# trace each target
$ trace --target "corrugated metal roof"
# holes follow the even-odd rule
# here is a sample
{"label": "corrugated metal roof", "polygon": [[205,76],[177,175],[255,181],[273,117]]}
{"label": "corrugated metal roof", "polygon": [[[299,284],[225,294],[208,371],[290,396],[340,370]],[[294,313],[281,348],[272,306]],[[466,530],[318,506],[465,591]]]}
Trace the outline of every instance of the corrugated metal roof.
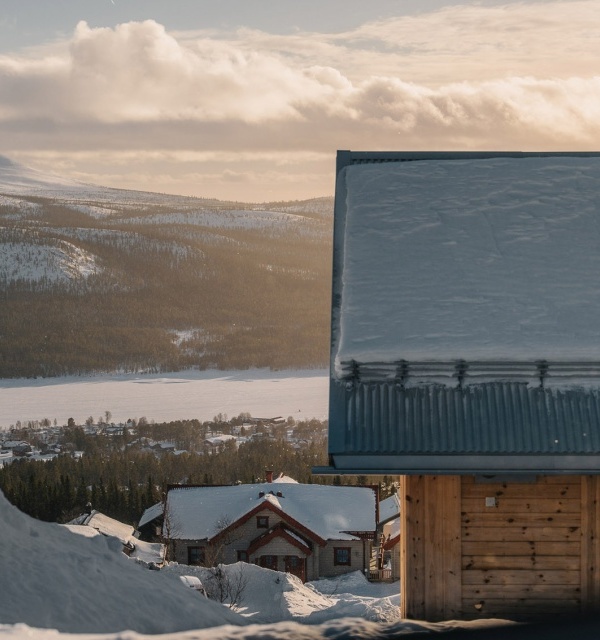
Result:
{"label": "corrugated metal roof", "polygon": [[[332,299],[332,338],[329,437],[330,467],[316,470],[323,473],[484,473],[488,469],[513,473],[600,473],[600,361],[583,362],[587,354],[571,353],[560,354],[561,360],[550,362],[542,358],[559,357],[552,342],[525,363],[501,359],[515,357],[498,349],[497,360],[485,355],[473,360],[407,362],[396,358],[413,356],[389,353],[391,362],[372,361],[387,354],[377,352],[375,357],[358,357],[352,352],[338,353],[342,324],[360,306],[342,308],[346,258],[347,188],[344,168],[358,164],[409,162],[428,160],[474,160],[496,158],[598,157],[599,153],[439,152],[365,152],[339,151],[337,156]],[[421,357],[444,358],[447,354],[432,350]],[[452,344],[452,355],[470,357]],[[378,335],[376,325],[369,335]],[[397,298],[403,298],[400,285]]]}
{"label": "corrugated metal roof", "polygon": [[342,400],[344,415],[334,415],[331,430],[343,432],[343,441],[336,437],[333,453],[364,454],[437,455],[441,454],[476,455],[563,455],[600,454],[600,391],[579,389],[543,389],[516,382],[496,382],[466,386],[461,388],[438,385],[425,385],[406,388],[391,382],[345,384],[333,382],[338,388],[338,402]]}

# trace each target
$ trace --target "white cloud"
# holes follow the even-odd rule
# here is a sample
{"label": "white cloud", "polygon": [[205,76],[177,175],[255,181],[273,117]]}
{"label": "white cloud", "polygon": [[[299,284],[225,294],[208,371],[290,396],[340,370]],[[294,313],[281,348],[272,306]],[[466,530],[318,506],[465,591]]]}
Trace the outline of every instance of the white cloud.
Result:
{"label": "white cloud", "polygon": [[[245,185],[269,184],[277,174],[291,197],[323,195],[300,190],[329,183],[321,178],[323,157],[333,157],[336,148],[389,149],[596,149],[600,131],[600,76],[596,65],[600,55],[600,32],[596,31],[597,0],[507,4],[498,8],[464,4],[429,13],[366,24],[350,32],[335,34],[296,33],[287,37],[245,29],[233,33],[203,32],[169,33],[155,21],[125,23],[112,28],[92,29],[82,21],[68,42],[0,58],[0,130],[4,153],[43,163],[44,152],[91,179],[108,177],[121,186],[137,178],[141,188],[156,182],[156,176],[187,193],[221,183]],[[314,173],[306,159],[311,153],[319,157]],[[296,172],[303,177],[294,183],[286,177]],[[184,190],[182,175],[190,179]]]}

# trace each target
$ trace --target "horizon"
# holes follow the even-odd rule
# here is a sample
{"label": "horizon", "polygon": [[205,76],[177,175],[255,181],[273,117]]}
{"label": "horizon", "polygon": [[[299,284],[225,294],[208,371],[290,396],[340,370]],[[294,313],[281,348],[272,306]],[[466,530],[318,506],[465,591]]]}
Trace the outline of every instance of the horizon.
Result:
{"label": "horizon", "polygon": [[72,0],[42,6],[32,0],[6,0],[0,25],[0,153],[24,165],[88,183],[117,188],[244,202],[290,201],[333,196],[336,150],[485,150],[560,151],[597,150],[600,130],[600,80],[596,69],[600,40],[594,29],[597,8],[594,0],[484,0],[480,2],[420,1],[375,0],[367,5],[357,0],[295,3],[290,0],[269,0],[251,4],[238,0],[203,6],[189,0],[166,6],[158,0],[97,0],[85,4]]}

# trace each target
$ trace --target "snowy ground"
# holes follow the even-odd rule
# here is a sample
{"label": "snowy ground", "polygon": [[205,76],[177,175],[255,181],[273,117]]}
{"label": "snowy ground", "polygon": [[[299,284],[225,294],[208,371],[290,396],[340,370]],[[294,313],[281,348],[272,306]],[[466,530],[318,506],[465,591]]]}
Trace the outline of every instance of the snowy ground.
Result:
{"label": "snowy ground", "polygon": [[244,371],[189,371],[164,374],[91,376],[36,379],[0,379],[0,428],[7,428],[16,423],[46,418],[64,425],[71,416],[78,423],[83,423],[88,416],[99,417],[110,411],[114,422],[145,416],[148,420],[165,421],[188,419],[209,420],[220,413],[232,418],[245,411],[259,417],[292,416],[296,419],[327,418],[329,374],[324,370],[283,371],[255,370]]}
{"label": "snowy ground", "polygon": [[[206,571],[182,565],[171,565],[159,571],[152,571],[144,564],[127,558],[121,551],[121,543],[115,538],[81,536],[60,525],[35,520],[17,510],[0,495],[0,638],[44,640],[134,640],[151,637],[164,640],[264,639],[322,640],[399,637],[416,630],[424,634],[456,628],[454,623],[434,624],[400,619],[397,607],[398,585],[370,585],[358,572],[339,580],[318,581],[304,585],[292,576],[245,564],[248,580],[242,607],[238,613],[184,586],[178,576]],[[234,565],[230,569],[235,572],[241,565]]]}

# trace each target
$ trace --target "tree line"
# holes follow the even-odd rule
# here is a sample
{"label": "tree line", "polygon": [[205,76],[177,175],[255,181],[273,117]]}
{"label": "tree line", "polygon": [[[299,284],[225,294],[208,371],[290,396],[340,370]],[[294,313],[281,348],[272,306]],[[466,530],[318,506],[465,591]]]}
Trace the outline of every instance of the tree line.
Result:
{"label": "tree line", "polygon": [[[286,474],[301,483],[379,485],[382,499],[395,490],[393,478],[324,476],[312,476],[312,467],[327,465],[326,440],[320,436],[298,448],[280,436],[251,439],[236,446],[232,440],[213,453],[202,450],[201,441],[209,425],[215,426],[218,422],[179,421],[170,423],[153,424],[143,423],[137,426],[135,436],[126,430],[117,437],[86,435],[81,427],[74,426],[64,430],[65,449],[77,449],[85,453],[80,457],[65,453],[49,461],[20,459],[0,469],[0,488],[10,502],[32,517],[53,522],[68,522],[83,513],[88,502],[95,509],[122,522],[135,526],[146,508],[160,501],[169,484],[229,484],[264,482],[267,470]],[[164,436],[190,449],[180,454],[167,453],[160,454],[144,449],[143,439],[154,436],[158,439]],[[298,422],[299,434],[321,433],[324,424],[317,420]]]}

